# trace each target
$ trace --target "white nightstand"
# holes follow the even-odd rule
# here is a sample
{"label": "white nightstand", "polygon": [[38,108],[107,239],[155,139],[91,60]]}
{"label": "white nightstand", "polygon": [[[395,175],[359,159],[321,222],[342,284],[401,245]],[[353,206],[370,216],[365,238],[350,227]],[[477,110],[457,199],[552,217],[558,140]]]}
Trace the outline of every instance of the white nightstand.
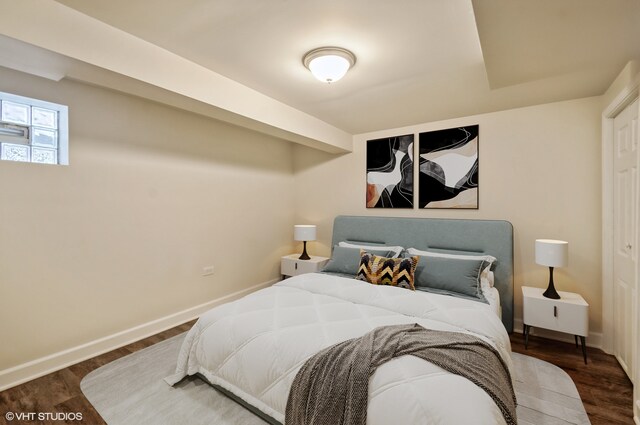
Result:
{"label": "white nightstand", "polygon": [[313,256],[308,260],[300,260],[299,258],[300,254],[291,254],[281,258],[281,274],[284,276],[295,276],[300,274],[317,272],[323,269],[329,259],[329,258],[318,256]]}
{"label": "white nightstand", "polygon": [[580,337],[585,365],[587,361],[585,339],[588,334],[588,303],[578,294],[558,291],[560,299],[551,299],[543,296],[544,289],[522,286],[523,298],[523,318],[525,342],[525,348],[527,348],[529,335],[531,327],[537,327],[567,333],[573,334],[577,348],[578,342],[578,337]]}

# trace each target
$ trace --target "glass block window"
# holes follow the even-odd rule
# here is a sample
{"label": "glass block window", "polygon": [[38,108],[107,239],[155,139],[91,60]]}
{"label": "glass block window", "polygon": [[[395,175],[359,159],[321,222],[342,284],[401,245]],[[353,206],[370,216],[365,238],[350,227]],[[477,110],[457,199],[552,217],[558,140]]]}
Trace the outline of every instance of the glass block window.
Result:
{"label": "glass block window", "polygon": [[6,93],[0,92],[0,160],[27,162],[43,164],[68,164],[68,110],[67,106]]}

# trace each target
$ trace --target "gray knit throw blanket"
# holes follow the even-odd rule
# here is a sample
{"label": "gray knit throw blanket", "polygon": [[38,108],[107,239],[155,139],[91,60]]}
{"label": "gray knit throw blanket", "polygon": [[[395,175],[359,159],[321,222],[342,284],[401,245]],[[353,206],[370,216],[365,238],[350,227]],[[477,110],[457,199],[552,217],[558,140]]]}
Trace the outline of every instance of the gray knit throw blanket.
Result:
{"label": "gray knit throw blanket", "polygon": [[426,360],[450,372],[467,378],[488,393],[498,406],[508,425],[517,424],[516,413],[516,399],[509,370],[499,353],[491,346],[477,337],[462,333],[428,330],[416,324],[379,327],[361,337],[345,341],[324,349],[305,362],[293,381],[286,408],[285,425],[365,425],[367,416],[368,390],[369,378],[380,365],[396,357],[409,354]]}

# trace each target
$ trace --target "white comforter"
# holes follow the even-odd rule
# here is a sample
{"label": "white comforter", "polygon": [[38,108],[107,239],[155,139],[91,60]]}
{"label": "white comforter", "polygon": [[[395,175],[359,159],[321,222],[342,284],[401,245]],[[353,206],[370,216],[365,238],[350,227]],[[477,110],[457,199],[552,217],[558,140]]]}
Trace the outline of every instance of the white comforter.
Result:
{"label": "white comforter", "polygon": [[[221,386],[282,423],[290,386],[298,370],[307,359],[320,350],[341,341],[360,336],[377,327],[391,324],[416,323],[431,329],[465,332],[478,336],[495,347],[511,368],[509,337],[500,320],[488,305],[473,301],[386,286],[378,286],[355,280],[322,274],[306,274],[291,278],[238,300],[215,308],[203,315],[189,332],[179,353],[176,374],[166,379],[171,385],[186,376],[201,373],[212,383]],[[481,389],[466,379],[448,372],[430,363],[412,356],[404,356],[392,360],[378,368],[370,380],[367,424],[371,425],[406,424],[504,424],[504,419],[492,399]]]}

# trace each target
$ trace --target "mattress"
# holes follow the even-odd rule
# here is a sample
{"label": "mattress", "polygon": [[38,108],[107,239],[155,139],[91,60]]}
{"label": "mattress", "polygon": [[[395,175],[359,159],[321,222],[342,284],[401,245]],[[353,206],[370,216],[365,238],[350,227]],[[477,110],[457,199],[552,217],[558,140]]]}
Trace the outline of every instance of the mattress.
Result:
{"label": "mattress", "polygon": [[[282,423],[291,384],[298,370],[309,357],[322,349],[344,340],[360,336],[377,327],[394,324],[415,323],[430,329],[469,333],[482,339],[497,349],[507,365],[511,367],[510,344],[507,332],[496,314],[494,305],[446,296],[385,286],[377,286],[353,279],[316,273],[296,276],[231,303],[216,307],[203,315],[189,332],[180,351],[175,374],[165,380],[172,385],[187,375],[199,374],[263,413]],[[430,363],[412,356],[402,356],[386,363],[377,369],[370,379],[367,424],[374,425],[394,423],[423,423],[426,415],[436,424],[468,423],[483,424],[503,424],[504,420],[497,406],[483,390],[464,378],[450,373]]]}

